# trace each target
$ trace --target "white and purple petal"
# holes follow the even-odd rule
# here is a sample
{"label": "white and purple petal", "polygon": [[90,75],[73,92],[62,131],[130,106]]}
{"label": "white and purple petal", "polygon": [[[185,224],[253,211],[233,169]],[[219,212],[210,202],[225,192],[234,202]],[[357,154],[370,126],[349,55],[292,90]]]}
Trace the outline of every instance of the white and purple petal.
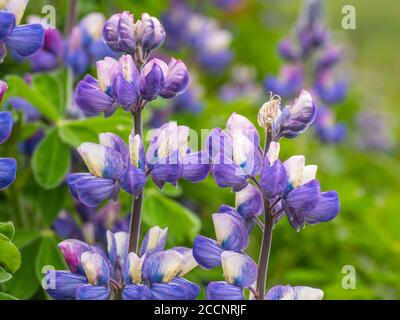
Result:
{"label": "white and purple petal", "polygon": [[224,251],[221,256],[221,261],[222,267],[226,281],[230,284],[237,286],[241,288],[247,288],[251,286],[256,281],[257,277],[257,264],[248,256],[244,254],[231,251]]}
{"label": "white and purple petal", "polygon": [[223,249],[227,250],[236,251],[238,252],[243,250],[247,247],[249,240],[249,235],[243,221],[238,219],[230,214],[222,213],[212,214],[216,237],[218,242]]}
{"label": "white and purple petal", "polygon": [[61,242],[58,246],[63,255],[68,266],[72,273],[76,273],[81,275],[85,275],[85,273],[82,264],[81,257],[84,252],[93,252],[94,250],[92,246],[84,242],[77,240],[73,239],[69,239]]}
{"label": "white and purple petal", "polygon": [[141,282],[142,278],[142,269],[143,263],[146,257],[145,255],[142,257],[138,257],[134,252],[130,252],[128,255],[124,264],[124,277],[125,283],[130,284],[138,284]]}
{"label": "white and purple petal", "polygon": [[168,228],[163,229],[157,226],[153,226],[155,227],[150,228],[146,234],[142,242],[140,249],[140,256],[143,256],[145,254],[151,254],[155,252],[158,252],[163,250],[165,246],[168,233]]}
{"label": "white and purple petal", "polygon": [[124,165],[125,164],[129,163],[129,149],[125,142],[117,135],[113,133],[101,133],[99,136],[99,141],[101,145],[114,149],[116,151],[121,154]]}
{"label": "white and purple petal", "polygon": [[294,300],[294,292],[293,288],[289,285],[284,286],[282,285],[278,285],[273,287],[269,290],[265,296],[265,300]]}
{"label": "white and purple petal", "polygon": [[142,269],[142,275],[145,280],[151,282],[169,282],[177,276],[181,269],[184,261],[184,257],[176,251],[172,250],[168,250],[166,251],[156,252],[146,257]]}
{"label": "white and purple petal", "polygon": [[182,255],[184,259],[181,269],[177,276],[182,277],[198,266],[198,264],[194,258],[193,255],[193,250],[189,248],[183,247],[175,247],[171,249],[176,251]]}
{"label": "white and purple petal", "polygon": [[88,283],[95,286],[100,285],[108,285],[110,277],[110,270],[109,263],[104,256],[100,254],[95,252],[86,251],[81,254],[81,262],[86,276],[88,280]]}
{"label": "white and purple petal", "polygon": [[253,144],[257,149],[260,144],[260,139],[259,134],[257,130],[253,124],[245,117],[239,114],[233,113],[227,122],[226,129],[227,133],[232,137],[236,134],[242,134],[246,136]]}
{"label": "white and purple petal", "polygon": [[250,183],[247,187],[240,191],[235,194],[235,206],[239,214],[245,219],[246,219],[258,216],[262,212],[263,208],[262,196],[258,189]]}

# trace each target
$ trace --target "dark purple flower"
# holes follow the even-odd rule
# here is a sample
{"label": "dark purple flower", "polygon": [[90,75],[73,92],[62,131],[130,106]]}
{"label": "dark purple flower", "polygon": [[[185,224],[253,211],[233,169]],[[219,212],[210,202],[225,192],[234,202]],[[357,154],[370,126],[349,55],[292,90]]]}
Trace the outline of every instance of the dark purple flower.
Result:
{"label": "dark purple flower", "polygon": [[141,95],[143,99],[150,101],[156,99],[161,91],[164,87],[165,79],[168,73],[168,67],[161,59],[154,58],[145,65],[142,70],[141,73],[139,85],[139,90]]}
{"label": "dark purple flower", "polygon": [[168,66],[168,72],[165,78],[164,85],[162,89],[159,93],[161,97],[166,98],[172,98],[183,93],[187,89],[189,82],[189,74],[185,64],[182,61],[172,58]]}
{"label": "dark purple flower", "polygon": [[134,15],[128,12],[129,11],[125,11],[114,15],[104,24],[102,35],[104,40],[111,49],[116,52],[120,52],[130,54],[134,53],[136,46],[136,38],[134,24]]}
{"label": "dark purple flower", "polygon": [[141,15],[141,21],[138,27],[138,31],[137,31],[140,36],[140,42],[142,47],[145,52],[149,52],[160,47],[164,43],[166,35],[164,28],[157,18],[153,17],[146,13]]}

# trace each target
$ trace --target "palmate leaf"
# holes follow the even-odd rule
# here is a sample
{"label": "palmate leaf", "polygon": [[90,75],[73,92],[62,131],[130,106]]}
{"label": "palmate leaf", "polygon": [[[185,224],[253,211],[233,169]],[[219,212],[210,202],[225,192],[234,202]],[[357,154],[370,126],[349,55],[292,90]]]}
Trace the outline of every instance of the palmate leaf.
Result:
{"label": "palmate leaf", "polygon": [[71,164],[71,159],[70,148],[63,142],[59,136],[57,128],[54,128],[49,131],[39,144],[35,150],[32,161],[32,168],[35,179],[40,186],[46,189],[52,189],[61,184],[64,179],[65,175],[69,172]]}

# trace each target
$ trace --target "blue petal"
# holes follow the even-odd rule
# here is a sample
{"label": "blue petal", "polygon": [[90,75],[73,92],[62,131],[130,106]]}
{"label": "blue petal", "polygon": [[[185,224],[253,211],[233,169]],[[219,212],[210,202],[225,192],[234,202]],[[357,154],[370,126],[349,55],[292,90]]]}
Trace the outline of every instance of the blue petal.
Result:
{"label": "blue petal", "polygon": [[233,191],[237,192],[245,188],[248,184],[248,180],[246,175],[242,169],[236,164],[224,157],[224,162],[220,164],[213,164],[212,169],[213,175],[216,182],[218,186],[223,188],[226,187],[232,187]]}
{"label": "blue petal", "polygon": [[6,112],[0,112],[0,144],[4,143],[9,137],[11,133],[12,129],[14,123],[12,113],[8,111],[4,111]]}
{"label": "blue petal", "polygon": [[249,240],[249,235],[243,220],[237,218],[229,214],[222,213],[212,214],[216,237],[218,242],[223,249],[228,250],[235,251],[239,252],[247,248]]}
{"label": "blue petal", "polygon": [[87,285],[83,285],[78,288],[76,294],[76,299],[79,300],[106,300],[110,297],[111,292],[109,288],[105,286],[95,286],[88,284]]}
{"label": "blue petal", "polygon": [[77,224],[73,218],[68,212],[64,211],[62,211],[60,215],[55,219],[52,225],[52,227],[59,236],[64,239],[70,238],[71,239],[78,239],[82,240],[83,239],[83,235],[80,228],[79,228]]}
{"label": "blue petal", "polygon": [[148,286],[146,285],[142,285],[130,284],[125,286],[122,292],[122,296],[124,300],[152,300],[152,293]]}
{"label": "blue petal", "polygon": [[15,15],[9,12],[1,11],[0,14],[0,42],[3,42],[12,31],[14,28],[16,24]]}
{"label": "blue petal", "polygon": [[137,197],[142,194],[145,184],[146,186],[147,179],[145,174],[143,170],[138,168],[137,168],[131,164],[130,164],[128,168],[122,176],[120,180],[121,187],[127,192]]}
{"label": "blue petal", "polygon": [[223,250],[220,246],[216,241],[203,236],[197,236],[194,241],[193,248],[193,256],[199,265],[204,268],[209,269],[215,268],[221,264],[221,255]]}
{"label": "blue petal", "polygon": [[95,286],[100,285],[107,285],[110,278],[110,264],[106,257],[99,253],[95,252],[86,251],[82,253],[81,258],[82,265],[89,283]]}
{"label": "blue petal", "polygon": [[190,282],[181,278],[177,278],[172,281],[168,283],[156,283],[152,284],[151,289],[154,300],[194,300],[197,296],[200,290],[200,289],[197,285]]}
{"label": "blue petal", "polygon": [[43,27],[39,24],[32,24],[30,25],[23,25],[15,27],[11,33],[6,39],[5,44],[11,48],[20,56],[25,58],[30,56],[37,52],[41,48],[43,44],[44,38],[44,31]]}
{"label": "blue petal", "polygon": [[314,179],[300,187],[289,192],[286,196],[284,200],[284,206],[296,209],[300,209],[306,211],[310,211],[316,207],[319,201],[320,197],[320,185],[318,180]]}
{"label": "blue petal", "polygon": [[16,178],[17,164],[16,160],[11,158],[0,158],[0,191],[6,188],[12,184]]}
{"label": "blue petal", "polygon": [[170,183],[173,185],[177,185],[177,183],[182,174],[183,168],[181,160],[178,152],[172,152],[169,156],[165,158],[160,160],[152,167],[151,175],[154,181],[161,189],[165,183]]}
{"label": "blue petal", "polygon": [[[77,289],[81,286],[87,284],[87,280],[86,277],[66,271],[59,271],[49,270],[46,274],[46,285],[49,287],[45,290],[51,297],[57,300],[66,300],[75,299]],[[51,286],[54,285],[54,287]]]}
{"label": "blue petal", "polygon": [[204,180],[208,175],[211,169],[211,167],[208,154],[205,152],[194,152],[196,153],[191,153],[187,155],[183,158],[183,167],[182,178],[191,182],[194,183]]}
{"label": "blue petal", "polygon": [[263,192],[269,200],[282,194],[285,190],[287,186],[288,181],[288,177],[285,169],[283,165],[279,159],[275,161],[271,167],[268,160],[269,159],[265,159],[265,163],[261,173],[260,184]]}
{"label": "blue petal", "polygon": [[321,222],[326,222],[334,219],[337,215],[340,209],[340,205],[338,193],[335,191],[330,191],[321,193],[320,199],[318,205],[314,209],[310,211],[305,214],[305,218],[308,223],[313,224]]}
{"label": "blue petal", "polygon": [[112,98],[100,89],[97,80],[88,74],[83,80],[79,82],[76,88],[75,95],[75,100],[78,106],[83,110],[86,115],[96,115],[103,112],[107,113],[110,110],[112,110],[116,107],[114,99]]}
{"label": "blue petal", "polygon": [[206,289],[206,299],[209,300],[244,300],[244,296],[242,288],[226,283],[228,282],[222,281],[215,281],[209,283]]}
{"label": "blue petal", "polygon": [[97,207],[103,201],[111,197],[115,191],[116,186],[113,180],[104,178],[100,178],[93,176],[89,174],[70,174],[68,177],[68,183],[71,194],[78,200],[84,204],[89,207]]}
{"label": "blue petal", "polygon": [[137,100],[139,96],[139,91],[137,86],[133,83],[126,80],[122,74],[119,74],[116,78],[114,83],[113,86],[118,98],[118,103],[126,110],[134,110],[132,109],[136,104]]}
{"label": "blue petal", "polygon": [[265,297],[265,300],[294,300],[294,292],[293,288],[289,285],[284,286],[282,285],[277,285],[270,289],[267,293]]}

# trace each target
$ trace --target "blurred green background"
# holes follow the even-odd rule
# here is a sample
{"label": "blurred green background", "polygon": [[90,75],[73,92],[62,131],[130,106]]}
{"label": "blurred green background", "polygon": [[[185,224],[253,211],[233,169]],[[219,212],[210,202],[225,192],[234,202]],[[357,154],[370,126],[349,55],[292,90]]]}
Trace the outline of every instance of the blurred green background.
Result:
{"label": "blurred green background", "polygon": [[[398,5],[396,0],[346,0],[327,1],[327,23],[333,29],[335,42],[345,49],[345,58],[339,75],[350,81],[350,94],[344,103],[335,107],[338,119],[349,126],[349,137],[342,145],[325,145],[317,141],[311,129],[297,139],[281,141],[281,159],[297,154],[305,154],[307,163],[318,164],[318,177],[324,190],[336,189],[340,194],[341,208],[339,216],[331,222],[307,227],[300,232],[295,232],[283,218],[274,231],[267,288],[277,284],[305,285],[322,288],[327,299],[400,299],[400,168],[398,147],[398,103],[400,94],[399,75],[400,69],[398,32],[400,28]],[[261,84],[266,74],[276,74],[282,64],[276,51],[277,41],[291,33],[303,1],[248,0],[241,9],[233,12],[225,12],[206,5],[203,13],[218,19],[222,27],[233,32],[233,42],[231,47],[235,54],[235,63],[253,66],[257,72],[257,81]],[[178,245],[191,246],[193,238],[201,227],[201,234],[214,237],[211,215],[223,204],[234,205],[234,196],[230,191],[218,188],[210,176],[206,181],[197,184],[181,183],[177,191],[169,187],[166,191],[168,198],[187,205],[199,217],[183,228],[178,218],[171,212],[175,207],[158,199],[159,193],[152,185],[147,195],[156,198],[144,208],[144,231],[154,223],[170,227],[169,246]],[[51,232],[49,221],[16,232],[15,243],[22,251],[22,265],[4,290],[20,298],[45,298],[39,286],[43,264],[64,265],[54,244],[60,240]],[[243,99],[228,103],[218,99],[218,88],[230,79],[230,70],[212,77],[196,66],[190,66],[190,71],[195,71],[205,89],[205,110],[199,115],[175,114],[170,118],[197,130],[224,127],[227,119],[233,111],[247,116],[256,123],[257,112],[262,102],[256,103]],[[377,110],[385,115],[396,145],[388,152],[365,150],[357,145],[358,134],[357,117],[364,110]],[[168,1],[146,0],[127,0],[104,1],[86,0],[81,2],[79,17],[96,10],[102,12],[108,17],[115,12],[128,10],[138,15],[144,11],[158,17],[168,9]],[[39,14],[42,5],[50,3],[57,9],[57,26],[63,28],[67,1],[35,1],[28,6],[28,13]],[[341,7],[351,3],[357,10],[357,30],[342,30],[341,25]],[[198,268],[189,275],[189,279],[204,285],[210,281],[222,279],[221,269],[206,271]],[[342,288],[342,268],[347,265],[355,266],[356,274],[356,289],[346,290]],[[256,261],[262,234],[257,228],[253,233],[248,252]],[[13,73],[22,75],[26,67],[9,61],[1,69],[1,77]],[[64,186],[50,196],[57,200],[61,194],[66,207],[73,211],[70,198]],[[13,210],[3,204],[0,208],[0,220],[7,220]],[[43,191],[35,186],[24,196],[33,201]],[[189,61],[191,52],[166,52]],[[128,213],[130,199],[122,194],[123,214]],[[186,232],[184,237],[173,233]],[[152,113],[152,105],[145,112]],[[30,271],[35,268],[36,277]],[[197,1],[188,1],[195,5]],[[192,227],[190,232],[184,229]]]}

